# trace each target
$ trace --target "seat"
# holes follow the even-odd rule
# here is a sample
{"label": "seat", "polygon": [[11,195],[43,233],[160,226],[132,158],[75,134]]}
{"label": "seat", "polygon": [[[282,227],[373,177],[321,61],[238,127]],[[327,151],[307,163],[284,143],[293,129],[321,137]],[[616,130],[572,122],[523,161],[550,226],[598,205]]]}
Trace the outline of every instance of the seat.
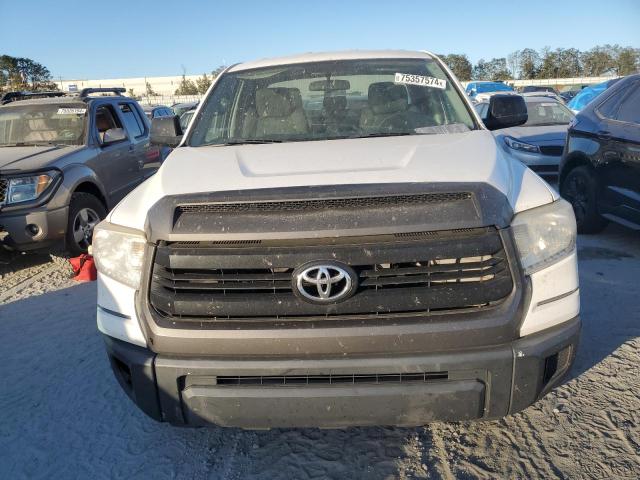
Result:
{"label": "seat", "polygon": [[52,129],[44,118],[36,118],[27,120],[27,123],[29,130],[24,136],[24,142],[47,142],[56,140],[58,136],[56,131]]}
{"label": "seat", "polygon": [[113,124],[113,120],[110,117],[109,113],[103,109],[99,109],[96,114],[96,128],[98,131],[100,142],[103,142],[105,132],[111,128]]}
{"label": "seat", "polygon": [[364,133],[391,132],[411,132],[416,128],[424,126],[426,119],[425,115],[410,108],[407,88],[403,85],[397,85],[392,82],[377,82],[370,85],[368,91],[368,107],[362,113],[360,120],[360,127]]}
{"label": "seat", "polygon": [[302,105],[302,98],[298,88],[264,88],[256,91],[256,117],[254,139],[266,139],[276,136],[306,134],[310,129]]}
{"label": "seat", "polygon": [[348,135],[352,134],[358,130],[358,117],[353,117],[347,108],[347,97],[343,94],[329,94],[324,97],[322,115],[328,136],[335,136]]}

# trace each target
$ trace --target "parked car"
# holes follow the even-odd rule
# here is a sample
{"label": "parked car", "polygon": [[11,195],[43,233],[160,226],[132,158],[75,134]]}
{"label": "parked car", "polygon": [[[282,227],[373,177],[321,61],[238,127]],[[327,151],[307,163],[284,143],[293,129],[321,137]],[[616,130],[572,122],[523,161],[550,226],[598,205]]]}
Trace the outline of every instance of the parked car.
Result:
{"label": "parked car", "polygon": [[479,93],[471,100],[474,105],[480,103],[489,102],[492,96],[499,95],[511,95],[520,96],[522,95],[515,91],[495,91],[493,92]]}
{"label": "parked car", "polygon": [[162,105],[145,105],[141,108],[143,108],[145,114],[150,121],[155,118],[171,116],[175,115],[174,111],[170,108]]}
{"label": "parked car", "polygon": [[[120,95],[122,88],[85,89],[78,95],[61,95],[57,92],[45,98],[33,99],[34,95],[15,96],[11,102],[0,107],[0,247],[18,251],[39,250],[65,250],[74,255],[85,252],[91,242],[93,228],[115,204],[134,188],[156,171],[162,160],[158,146],[149,146],[149,125],[144,119],[144,113],[136,101]],[[116,93],[111,96],[95,96],[106,92]]]}
{"label": "parked car", "polygon": [[[247,428],[371,425],[421,425],[430,421],[501,417],[525,408],[558,384],[573,362],[580,328],[575,222],[570,205],[527,167],[509,160],[480,120],[460,85],[439,58],[426,52],[354,51],[305,55],[237,64],[217,77],[185,138],[175,117],[153,119],[152,141],[177,145],[157,175],[126,198],[96,230],[93,248],[99,274],[97,319],[115,375],[123,389],[151,418],[180,425],[216,424]],[[518,126],[528,119],[522,96],[498,95],[491,98],[485,125],[493,129]],[[305,109],[316,96],[324,94],[323,108]]]}
{"label": "parked car", "polygon": [[180,124],[182,131],[186,131],[196,111],[196,109],[192,109],[185,112],[180,116]]}
{"label": "parked car", "polygon": [[530,97],[544,97],[552,99],[562,104],[564,104],[565,103],[561,96],[555,93],[551,92],[525,92],[520,94],[525,98]]}
{"label": "parked car", "polygon": [[566,104],[567,104],[583,89],[588,87],[588,85],[584,85],[580,86],[574,86],[566,90],[561,91],[559,94]]}
{"label": "parked car", "polygon": [[[145,105],[142,107],[148,120],[150,121],[154,118],[171,117],[175,115],[172,109],[168,107],[161,105]],[[165,145],[159,146],[160,150],[162,160],[168,156],[172,149]]]}
{"label": "parked car", "polygon": [[[540,175],[553,179],[557,179],[559,165],[566,139],[567,129],[574,116],[572,112],[560,102],[546,96],[537,96],[523,95],[527,109],[528,117],[527,122],[520,126],[498,130],[494,132],[500,146],[502,146],[509,155],[523,163]],[[476,108],[482,119],[486,117],[489,106],[488,101],[476,105]]]}
{"label": "parked car", "polygon": [[510,86],[502,82],[496,81],[475,81],[473,82],[469,82],[466,87],[466,91],[467,95],[471,98],[475,98],[477,94],[481,93],[500,92],[515,92],[515,90]]}
{"label": "parked car", "polygon": [[173,109],[175,115],[179,117],[184,113],[190,110],[196,109],[199,103],[200,102],[187,102],[185,103],[177,103],[173,105],[172,106],[172,111]]}
{"label": "parked car", "polygon": [[40,98],[49,98],[59,96],[63,96],[66,94],[64,92],[56,91],[37,91],[33,92],[27,91],[10,91],[1,94],[0,97],[0,105],[4,105],[17,100],[23,100],[27,98],[33,99]]}
{"label": "parked car", "polygon": [[546,92],[558,95],[558,91],[554,88],[550,86],[546,86],[528,85],[530,86],[526,86],[522,87],[521,92],[524,93],[537,93]]}
{"label": "parked car", "polygon": [[588,87],[584,88],[570,100],[570,102],[566,105],[576,114],[608,88],[617,82],[620,79],[613,79]]}
{"label": "parked car", "polygon": [[573,206],[577,220],[578,231],[582,233],[595,233],[601,231],[610,220],[640,231],[640,75],[633,75],[620,80],[585,107],[570,126],[560,172],[560,192]]}

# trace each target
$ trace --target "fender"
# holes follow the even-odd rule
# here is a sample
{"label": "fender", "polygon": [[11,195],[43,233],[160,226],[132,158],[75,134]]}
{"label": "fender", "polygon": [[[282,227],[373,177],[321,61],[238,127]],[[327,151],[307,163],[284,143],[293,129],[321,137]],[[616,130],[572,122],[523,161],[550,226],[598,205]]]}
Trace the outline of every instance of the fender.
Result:
{"label": "fender", "polygon": [[92,169],[85,165],[76,163],[68,166],[62,170],[64,177],[63,182],[52,201],[55,205],[60,207],[69,205],[71,199],[71,195],[75,192],[78,186],[86,182],[92,184],[99,192],[106,206],[107,210],[110,209],[109,198],[103,185],[96,173]]}

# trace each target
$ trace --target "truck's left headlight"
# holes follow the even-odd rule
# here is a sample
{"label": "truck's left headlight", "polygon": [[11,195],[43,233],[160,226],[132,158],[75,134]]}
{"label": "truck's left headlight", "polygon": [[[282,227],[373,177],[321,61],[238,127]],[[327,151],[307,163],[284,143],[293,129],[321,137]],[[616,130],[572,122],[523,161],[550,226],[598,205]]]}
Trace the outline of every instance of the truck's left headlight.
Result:
{"label": "truck's left headlight", "polygon": [[5,202],[8,205],[31,201],[35,200],[41,196],[54,181],[59,174],[56,172],[45,173],[8,178]]}
{"label": "truck's left headlight", "polygon": [[572,253],[576,244],[576,223],[574,213],[570,204],[564,200],[560,199],[552,203],[519,213],[514,218],[511,225],[523,269],[527,275],[543,269]]}
{"label": "truck's left headlight", "polygon": [[144,258],[146,240],[143,232],[136,230],[118,226],[107,222],[102,222],[93,230],[92,253],[95,259],[96,267],[99,272],[135,289],[139,288]]}

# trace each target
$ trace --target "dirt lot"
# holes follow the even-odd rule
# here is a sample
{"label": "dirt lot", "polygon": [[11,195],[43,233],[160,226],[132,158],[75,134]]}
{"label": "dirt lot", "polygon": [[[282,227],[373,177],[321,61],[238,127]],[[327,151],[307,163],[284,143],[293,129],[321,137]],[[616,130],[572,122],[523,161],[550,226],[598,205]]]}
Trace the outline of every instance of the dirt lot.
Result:
{"label": "dirt lot", "polygon": [[276,430],[258,433],[226,429],[182,429],[156,423],[144,416],[126,397],[111,374],[95,324],[95,284],[75,284],[45,257],[20,257],[0,266],[0,473],[1,478],[192,478],[199,479],[282,478],[287,480],[313,478],[639,478],[640,467],[640,233],[611,226],[602,235],[579,238],[583,334],[576,364],[567,383],[524,412],[501,421],[428,425],[417,429],[359,428],[344,430]]}

